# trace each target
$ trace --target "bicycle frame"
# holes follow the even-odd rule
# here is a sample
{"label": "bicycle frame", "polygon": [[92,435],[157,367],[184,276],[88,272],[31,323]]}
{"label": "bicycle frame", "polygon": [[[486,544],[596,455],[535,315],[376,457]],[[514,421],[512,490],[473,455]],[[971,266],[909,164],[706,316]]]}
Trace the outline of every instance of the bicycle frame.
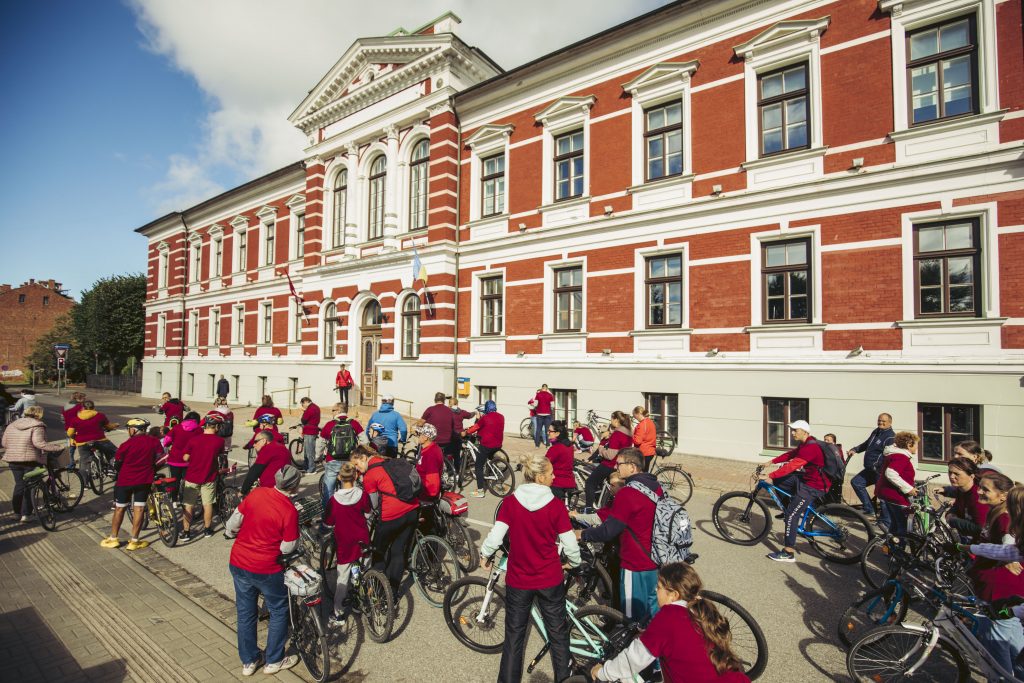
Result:
{"label": "bicycle frame", "polygon": [[[839,533],[838,527],[828,518],[818,513],[813,503],[807,506],[797,527],[797,533],[805,538],[816,537],[833,537]],[[755,487],[754,494],[759,490],[766,490],[776,506],[784,512],[786,508],[780,497],[791,498],[792,494],[772,484],[760,480]],[[812,515],[827,527],[823,531],[811,530],[805,530],[806,522]]]}

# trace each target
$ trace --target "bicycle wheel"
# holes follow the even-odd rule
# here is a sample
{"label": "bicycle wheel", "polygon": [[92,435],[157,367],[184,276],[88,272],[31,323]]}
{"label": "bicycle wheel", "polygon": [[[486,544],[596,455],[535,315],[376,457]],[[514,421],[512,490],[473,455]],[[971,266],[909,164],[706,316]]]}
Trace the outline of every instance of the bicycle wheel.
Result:
{"label": "bicycle wheel", "polygon": [[454,550],[460,567],[463,573],[470,574],[478,568],[480,563],[479,551],[469,534],[468,528],[459,518],[452,518],[447,521],[445,539]]}
{"label": "bicycle wheel", "polygon": [[570,658],[575,666],[587,672],[596,664],[605,660],[608,650],[607,646],[610,642],[608,634],[624,623],[625,619],[622,613],[609,607],[598,605],[590,605],[580,608],[573,613],[570,612],[568,621]]}
{"label": "bicycle wheel", "polygon": [[751,493],[735,491],[722,495],[715,503],[712,510],[712,519],[715,527],[726,541],[740,545],[751,546],[761,542],[771,530],[772,517],[766,504]]}
{"label": "bicycle wheel", "polygon": [[84,481],[80,472],[76,470],[59,469],[54,472],[55,480],[56,478],[57,499],[62,511],[69,511],[75,508],[80,501],[84,493]]}
{"label": "bicycle wheel", "polygon": [[369,570],[362,575],[359,591],[362,604],[362,615],[366,629],[370,637],[374,642],[381,643],[387,642],[392,636],[394,620],[394,599],[392,590],[389,582],[382,572],[375,570]]}
{"label": "bicycle wheel", "polygon": [[459,642],[474,651],[485,654],[497,654],[501,652],[505,638],[504,630],[505,600],[504,590],[497,584],[489,594],[487,590],[488,580],[477,576],[471,576],[460,579],[451,585],[445,595],[443,602],[444,618],[450,630]]}
{"label": "bicycle wheel", "polygon": [[327,490],[326,477],[327,475],[326,470],[321,476],[318,481],[318,490],[321,500],[326,500],[327,496]]}
{"label": "bicycle wheel", "polygon": [[[907,669],[917,664],[929,641],[930,630],[916,628],[911,629],[900,626],[886,626],[872,630],[854,644],[847,656],[847,670],[854,680],[875,683],[907,680]],[[956,646],[944,637],[940,637],[934,649],[914,672],[912,680],[937,683],[966,682],[970,676],[970,668]]]}
{"label": "bicycle wheel", "polygon": [[828,535],[808,535],[807,537],[817,553],[826,559],[842,564],[851,564],[858,562],[867,545],[874,537],[874,533],[867,518],[860,512],[844,504],[830,504],[818,508],[806,518],[805,533],[817,531],[828,532]]}
{"label": "bicycle wheel", "polygon": [[760,626],[748,611],[731,598],[715,592],[704,590],[700,595],[714,603],[720,613],[728,622],[732,637],[732,649],[743,663],[744,671],[751,680],[758,678],[765,670],[768,658],[768,648],[766,639]]}
{"label": "bicycle wheel", "polygon": [[336,591],[336,581],[329,577],[328,573],[335,570],[337,565],[336,541],[333,533],[328,533],[320,545],[320,553],[316,567],[322,578],[322,585],[326,596],[332,601]]}
{"label": "bicycle wheel", "polygon": [[311,677],[318,683],[323,683],[329,675],[330,666],[328,645],[324,629],[319,615],[320,607],[319,600],[314,604],[308,605],[300,600],[297,605],[297,622],[291,638],[292,642]]}
{"label": "bicycle wheel", "polygon": [[94,454],[89,463],[87,473],[88,484],[91,490],[98,496],[102,496],[105,488],[105,477],[102,465],[99,461],[99,456]]}
{"label": "bicycle wheel", "polygon": [[579,607],[592,602],[599,605],[610,606],[613,600],[613,586],[610,576],[605,568],[599,562],[595,562],[592,569],[588,572],[577,572],[573,573],[567,586],[566,599]]}
{"label": "bicycle wheel", "polygon": [[677,466],[665,466],[655,470],[655,476],[665,493],[674,499],[681,505],[685,505],[691,498],[693,491],[693,481],[689,474]]}
{"label": "bicycle wheel", "polygon": [[[886,534],[877,536],[866,545],[860,559],[861,571],[866,583],[873,589],[879,589],[893,573],[899,569],[901,565],[891,550],[892,536]],[[923,538],[908,533],[902,541],[908,546],[912,555],[917,556],[925,542]]]}
{"label": "bicycle wheel", "polygon": [[522,420],[519,427],[520,438],[533,440],[533,420],[528,417]]}
{"label": "bicycle wheel", "polygon": [[44,529],[48,531],[56,531],[56,519],[55,502],[51,501],[50,497],[44,488],[46,482],[40,482],[40,484],[32,486],[31,495],[31,501],[36,515]]}
{"label": "bicycle wheel", "polygon": [[[880,626],[896,625],[902,623],[906,616],[909,604],[909,595],[898,589],[897,582],[890,582],[881,588],[863,594],[849,607],[845,610],[837,626],[837,634],[841,642],[848,648],[858,641],[869,631]],[[899,593],[899,600],[895,599]]]}
{"label": "bicycle wheel", "polygon": [[226,524],[227,521],[242,501],[242,496],[240,488],[235,486],[224,486],[223,490],[219,492],[217,503],[217,508],[222,524]]}
{"label": "bicycle wheel", "polygon": [[304,442],[303,438],[294,438],[289,443],[289,449],[292,455],[292,464],[304,472],[306,468]]}
{"label": "bicycle wheel", "polygon": [[658,431],[656,435],[656,453],[662,457],[668,457],[673,453],[676,446],[676,439],[672,434],[666,431]]}
{"label": "bicycle wheel", "polygon": [[451,584],[462,576],[456,553],[448,543],[438,536],[429,535],[423,537],[416,543],[412,555],[410,565],[417,588],[428,602],[435,607],[442,607],[445,593]]}
{"label": "bicycle wheel", "polygon": [[[142,506],[142,524],[141,529],[144,530],[148,529],[150,521],[149,511],[148,510],[148,505]],[[130,501],[127,507],[127,517],[130,523],[134,526],[134,520],[137,513],[137,507]]]}
{"label": "bicycle wheel", "polygon": [[155,506],[157,527],[158,535],[165,546],[170,548],[175,547],[178,540],[179,532],[179,525],[175,508],[171,502],[165,497],[161,496]]}
{"label": "bicycle wheel", "polygon": [[498,450],[485,465],[485,484],[488,491],[499,498],[503,498],[511,493],[515,487],[515,474],[504,451]]}

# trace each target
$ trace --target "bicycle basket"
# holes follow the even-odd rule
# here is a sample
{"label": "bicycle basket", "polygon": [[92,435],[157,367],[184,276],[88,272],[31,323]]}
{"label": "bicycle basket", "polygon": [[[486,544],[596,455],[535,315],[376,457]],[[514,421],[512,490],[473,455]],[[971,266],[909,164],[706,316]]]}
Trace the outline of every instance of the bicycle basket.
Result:
{"label": "bicycle basket", "polygon": [[294,504],[299,514],[298,520],[300,525],[310,524],[317,518],[323,514],[323,505],[320,496],[310,496],[308,497],[294,499]]}
{"label": "bicycle basket", "polygon": [[290,594],[294,596],[307,597],[319,595],[321,588],[321,578],[317,572],[307,565],[300,563],[292,566],[284,572],[284,582]]}

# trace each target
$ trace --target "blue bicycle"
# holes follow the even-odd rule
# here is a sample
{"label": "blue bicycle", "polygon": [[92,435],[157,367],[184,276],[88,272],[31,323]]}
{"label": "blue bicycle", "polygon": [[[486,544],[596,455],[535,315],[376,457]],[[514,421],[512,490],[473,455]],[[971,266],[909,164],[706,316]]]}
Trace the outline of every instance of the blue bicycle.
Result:
{"label": "blue bicycle", "polygon": [[[764,540],[771,531],[773,516],[765,499],[772,502],[780,511],[784,511],[791,493],[759,478],[765,466],[760,464],[755,470],[750,491],[734,491],[723,494],[715,503],[712,510],[712,521],[724,540],[739,545],[752,546]],[[858,562],[865,548],[875,535],[867,518],[860,512],[845,504],[837,503],[817,507],[813,504],[808,506],[798,526],[798,535],[807,539],[817,553],[826,559],[843,564],[851,564]]]}

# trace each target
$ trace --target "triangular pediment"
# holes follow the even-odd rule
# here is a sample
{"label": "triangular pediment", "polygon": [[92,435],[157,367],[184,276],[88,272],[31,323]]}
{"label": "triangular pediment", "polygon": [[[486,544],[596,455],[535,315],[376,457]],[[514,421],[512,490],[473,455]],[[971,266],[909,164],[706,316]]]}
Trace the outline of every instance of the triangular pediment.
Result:
{"label": "triangular pediment", "polygon": [[471,147],[475,147],[492,143],[510,136],[514,130],[514,126],[510,124],[499,125],[495,124],[485,124],[465,139],[465,143]]}
{"label": "triangular pediment", "polygon": [[685,62],[666,62],[656,64],[622,86],[625,91],[632,93],[652,88],[658,88],[664,85],[683,82],[690,77],[697,70],[699,63],[696,59]]}
{"label": "triangular pediment", "polygon": [[557,119],[569,114],[580,113],[590,109],[596,100],[595,96],[592,95],[588,96],[568,96],[560,98],[536,114],[535,119],[539,122],[545,123],[550,120]]}
{"label": "triangular pediment", "polygon": [[826,29],[830,22],[830,16],[815,20],[798,20],[782,21],[772,26],[752,39],[734,47],[735,54],[739,57],[747,59],[759,52],[773,49],[796,42],[816,39]]}

